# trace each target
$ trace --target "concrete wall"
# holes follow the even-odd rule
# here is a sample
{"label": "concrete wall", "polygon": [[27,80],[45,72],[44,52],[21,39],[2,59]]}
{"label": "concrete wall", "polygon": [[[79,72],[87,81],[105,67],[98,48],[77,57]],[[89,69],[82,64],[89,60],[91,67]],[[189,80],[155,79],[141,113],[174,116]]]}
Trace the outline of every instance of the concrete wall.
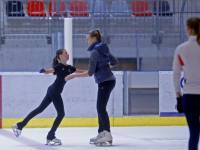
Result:
{"label": "concrete wall", "polygon": [[[19,38],[6,38],[5,44],[0,45],[0,71],[37,71],[42,68],[50,68],[52,63],[52,57],[54,57],[52,53],[52,49],[51,44],[47,44],[47,40],[46,37],[38,37],[36,36],[31,39]],[[158,46],[151,43],[151,39],[149,38],[141,37],[139,41],[140,45],[140,53],[139,55],[141,59],[141,70],[172,70],[172,63],[174,52],[176,48],[179,43],[179,38],[173,38],[173,40],[169,37],[163,37],[163,44]],[[118,58],[122,58],[124,59],[129,58],[136,59],[137,55],[136,54],[136,38],[124,38],[126,37],[119,38],[113,37],[108,45],[112,54]],[[85,36],[73,40],[73,47],[74,65],[78,64],[80,59],[84,58],[88,59],[90,54],[87,50],[88,46],[85,42]],[[88,64],[88,60],[84,63]],[[123,70],[123,67],[118,70]],[[83,69],[87,69],[87,67]]]}
{"label": "concrete wall", "polygon": [[42,68],[50,68],[52,63],[52,54],[51,45],[47,44],[47,40],[46,37],[34,36],[36,37],[30,38],[28,37],[6,38],[6,43],[1,45],[0,46],[0,71],[37,71],[41,69]]}
{"label": "concrete wall", "polygon": [[[133,35],[137,33],[144,34],[148,33],[147,35],[139,37],[139,56],[141,60],[141,71],[156,70],[171,70],[173,57],[175,49],[180,43],[180,14],[176,13],[173,17],[166,17],[160,18],[160,25],[159,27],[160,31],[164,31],[163,38],[163,43],[159,45],[151,44],[151,38],[153,34],[155,34],[156,29],[155,22],[155,17],[143,18],[136,18],[132,17],[124,21],[113,22],[117,21],[111,18],[109,27],[107,31],[110,35],[110,41],[108,45],[111,51],[116,57],[121,59],[121,64],[123,64],[118,70],[125,70],[124,63],[123,59],[136,59],[137,55],[136,37]],[[52,58],[54,57],[56,48],[47,43],[46,33],[48,24],[44,24],[41,28],[38,24],[41,20],[34,19],[36,20],[23,20],[19,19],[11,20],[7,19],[5,15],[3,17],[3,11],[5,11],[5,2],[1,6],[1,22],[2,36],[5,37],[5,44],[0,44],[0,71],[37,71],[41,68],[50,68],[52,63]],[[89,58],[89,54],[87,51],[88,46],[85,42],[85,35],[91,28],[91,20],[89,19],[78,20],[74,21],[74,28],[73,33],[77,35],[73,36],[74,64],[80,66],[79,59]],[[57,19],[59,20],[50,21],[49,34],[51,37],[51,32],[63,32],[63,19]],[[194,11],[200,7],[198,0],[192,0],[186,2],[186,11]],[[13,35],[15,32],[19,32],[23,29],[23,33],[32,32],[45,34],[45,35],[31,35],[29,34],[25,36]],[[182,0],[175,1],[175,10],[179,12],[182,5]],[[95,28],[99,28],[103,34],[104,32],[104,21],[99,24],[95,24]],[[191,16],[195,16],[197,14],[184,14],[184,20]],[[48,2],[45,0],[45,11],[48,12]],[[153,1],[149,1],[150,8],[153,8]],[[173,8],[173,1],[169,0],[170,7]],[[6,34],[2,30],[9,31],[10,35]],[[125,33],[128,34],[130,33],[134,36],[126,36]],[[132,1],[129,1],[129,7],[131,7]],[[23,8],[26,10],[26,1]],[[111,0],[106,3],[111,5]],[[134,64],[133,69],[127,68],[130,70],[135,70]],[[133,22],[125,22],[130,19]],[[87,65],[84,65],[84,69],[87,69]],[[66,0],[66,4],[70,3]],[[85,64],[88,64],[86,60]]]}

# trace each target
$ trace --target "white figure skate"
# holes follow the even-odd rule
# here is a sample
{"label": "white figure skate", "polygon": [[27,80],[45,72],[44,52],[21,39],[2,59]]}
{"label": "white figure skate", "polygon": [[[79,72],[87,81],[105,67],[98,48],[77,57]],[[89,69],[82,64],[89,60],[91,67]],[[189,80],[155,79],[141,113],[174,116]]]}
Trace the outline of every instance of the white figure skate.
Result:
{"label": "white figure skate", "polygon": [[51,140],[47,140],[47,143],[45,145],[51,146],[55,146],[62,145],[61,140],[56,138],[55,138]]}
{"label": "white figure skate", "polygon": [[19,137],[21,134],[21,130],[19,130],[17,124],[13,126],[12,127],[13,131],[16,137]]}
{"label": "white figure skate", "polygon": [[111,147],[113,139],[111,133],[107,131],[104,130],[104,132],[103,130],[104,136],[96,141],[95,144],[97,146],[106,146],[107,145],[108,147],[108,143]]}
{"label": "white figure skate", "polygon": [[104,132],[100,132],[100,134],[99,132],[97,136],[90,139],[90,144],[95,144],[97,140],[103,137],[104,136]]}

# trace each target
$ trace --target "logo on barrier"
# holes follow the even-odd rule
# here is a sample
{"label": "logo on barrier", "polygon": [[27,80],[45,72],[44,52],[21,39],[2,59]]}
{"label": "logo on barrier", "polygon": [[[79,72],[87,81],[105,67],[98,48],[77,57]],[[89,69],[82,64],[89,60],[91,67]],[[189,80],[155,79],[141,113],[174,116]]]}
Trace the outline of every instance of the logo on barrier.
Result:
{"label": "logo on barrier", "polygon": [[180,85],[182,89],[184,86],[185,80],[183,76],[180,81]]}

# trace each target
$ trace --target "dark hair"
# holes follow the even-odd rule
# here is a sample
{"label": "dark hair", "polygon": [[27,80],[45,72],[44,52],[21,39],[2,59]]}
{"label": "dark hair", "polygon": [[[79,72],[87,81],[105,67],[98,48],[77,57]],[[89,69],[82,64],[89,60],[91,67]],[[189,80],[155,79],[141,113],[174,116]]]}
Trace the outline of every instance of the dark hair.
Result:
{"label": "dark hair", "polygon": [[[59,49],[58,51],[57,49],[56,55],[53,60],[52,67],[53,67],[57,64],[59,64],[58,59],[60,60],[59,55],[63,54],[64,49]],[[55,71],[53,74],[56,75]]]}
{"label": "dark hair", "polygon": [[188,27],[194,30],[194,31],[197,36],[197,41],[200,46],[200,18],[194,17],[187,20],[187,27]]}
{"label": "dark hair", "polygon": [[98,43],[102,42],[102,37],[99,30],[91,30],[86,34],[89,34],[92,38],[95,37]]}

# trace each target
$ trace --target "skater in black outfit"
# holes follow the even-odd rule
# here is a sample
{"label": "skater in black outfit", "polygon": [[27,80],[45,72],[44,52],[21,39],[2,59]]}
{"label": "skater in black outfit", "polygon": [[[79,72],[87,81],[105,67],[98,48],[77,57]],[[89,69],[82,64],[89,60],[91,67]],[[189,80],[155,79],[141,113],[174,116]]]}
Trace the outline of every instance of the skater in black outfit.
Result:
{"label": "skater in black outfit", "polygon": [[[199,113],[200,111],[200,18],[191,18],[187,20],[187,24],[186,31],[188,37],[188,41],[185,42],[178,46],[175,52],[174,57],[173,67],[174,75],[174,83],[177,99],[177,109],[179,113],[183,113],[184,112],[186,117],[190,133],[189,144],[188,146],[189,150],[198,150],[199,137],[200,127]],[[183,90],[183,98],[180,89],[180,80],[182,69],[184,73],[185,82]]]}
{"label": "skater in black outfit", "polygon": [[60,49],[58,50],[57,50],[55,58],[53,60],[52,68],[47,70],[43,69],[42,69],[38,72],[46,74],[52,73],[57,76],[56,80],[55,81],[52,85],[50,85],[47,91],[47,93],[40,105],[34,110],[28,114],[28,115],[23,121],[18,123],[14,126],[12,127],[14,132],[17,137],[20,135],[22,130],[31,119],[46,109],[51,102],[53,102],[57,112],[57,116],[54,122],[52,127],[47,136],[47,145],[52,145],[56,144],[61,145],[61,140],[60,140],[55,137],[55,133],[57,129],[65,115],[63,101],[61,95],[64,86],[66,82],[64,79],[66,76],[75,72],[78,73],[82,73],[85,71],[79,70],[70,65],[66,65],[68,64],[66,63],[69,59],[69,55],[65,49]]}
{"label": "skater in black outfit", "polygon": [[90,142],[95,143],[101,143],[108,142],[111,144],[113,139],[110,130],[110,126],[109,117],[107,113],[106,108],[109,98],[110,94],[115,86],[116,80],[116,79],[112,72],[110,68],[115,66],[119,63],[117,59],[111,54],[107,45],[103,43],[102,42],[101,35],[99,31],[100,30],[92,30],[87,33],[86,37],[86,41],[89,46],[88,51],[91,53],[89,61],[89,67],[87,72],[82,73],[78,74],[69,75],[64,79],[67,81],[76,77],[86,77],[94,75],[95,80],[98,85],[97,107],[99,126],[98,133],[97,137],[90,139]]}

